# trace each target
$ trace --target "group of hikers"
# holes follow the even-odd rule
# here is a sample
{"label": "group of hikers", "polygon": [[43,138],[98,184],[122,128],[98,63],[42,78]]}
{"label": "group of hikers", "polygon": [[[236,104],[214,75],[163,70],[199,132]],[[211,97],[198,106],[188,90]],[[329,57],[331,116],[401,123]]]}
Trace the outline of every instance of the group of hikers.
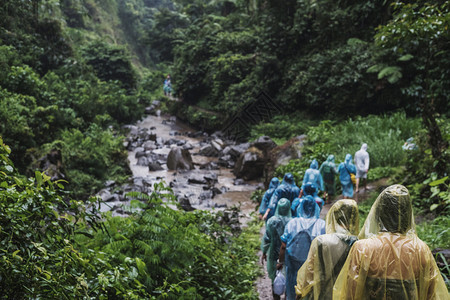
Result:
{"label": "group of hikers", "polygon": [[[334,165],[334,157],[330,156],[319,170],[317,161],[313,161],[310,168],[305,173],[301,188],[297,187],[293,175],[289,173],[285,174],[281,185],[277,177],[271,180],[269,188],[264,195],[260,209],[261,218],[266,220],[266,230],[261,242],[262,255],[261,262],[267,261],[267,270],[272,283],[273,299],[279,299],[284,292],[287,300],[300,299],[449,299],[448,291],[432,254],[427,245],[416,236],[411,200],[408,190],[403,185],[392,185],[382,191],[372,206],[364,225],[359,232],[359,213],[356,201],[347,198],[353,196],[353,187],[345,186],[350,179],[350,172],[354,171],[361,178],[367,177],[368,164],[367,145],[364,144],[355,156],[356,167],[351,162],[351,155],[347,154],[345,162],[341,163],[337,169]],[[321,171],[326,168],[339,172],[343,189],[344,198],[335,202],[328,211],[325,221],[319,218],[323,200],[317,196],[320,189],[333,195],[333,191],[325,186],[331,183],[331,177],[322,176]],[[343,169],[347,171],[347,176],[343,176]]]}

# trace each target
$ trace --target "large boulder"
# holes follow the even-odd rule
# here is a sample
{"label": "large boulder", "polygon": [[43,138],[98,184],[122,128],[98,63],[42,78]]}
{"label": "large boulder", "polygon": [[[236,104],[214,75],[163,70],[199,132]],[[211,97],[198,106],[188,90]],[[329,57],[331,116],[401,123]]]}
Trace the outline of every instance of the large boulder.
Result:
{"label": "large boulder", "polygon": [[167,166],[169,170],[180,170],[178,169],[190,170],[194,169],[194,167],[191,155],[189,151],[185,149],[182,149],[178,147],[173,147],[170,151],[167,158]]}
{"label": "large boulder", "polygon": [[267,160],[262,151],[255,147],[251,147],[241,155],[237,161],[234,168],[233,173],[238,177],[242,178],[246,180],[251,180],[259,178],[263,176],[266,162]]}
{"label": "large boulder", "polygon": [[306,135],[302,135],[293,138],[289,140],[284,144],[278,147],[274,148],[271,152],[271,160],[273,164],[275,169],[280,166],[288,164],[290,160],[296,159],[300,159],[302,156],[301,151],[303,147],[306,137]]}

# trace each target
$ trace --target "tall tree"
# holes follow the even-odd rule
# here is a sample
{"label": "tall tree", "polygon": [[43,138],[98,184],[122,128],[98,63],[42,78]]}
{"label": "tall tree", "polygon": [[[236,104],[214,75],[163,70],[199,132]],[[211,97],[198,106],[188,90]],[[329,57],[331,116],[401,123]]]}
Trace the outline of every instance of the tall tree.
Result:
{"label": "tall tree", "polygon": [[448,51],[450,44],[450,1],[435,1],[439,4],[431,4],[420,1],[417,3],[406,3],[398,2],[394,4],[395,12],[392,21],[384,26],[380,26],[375,36],[375,42],[389,57],[390,64],[380,64],[371,68],[378,72],[378,79],[386,79],[391,83],[399,84],[403,94],[411,98],[414,104],[420,111],[423,122],[427,129],[433,157],[436,161],[436,172],[443,177],[447,170],[445,151],[449,144],[444,140],[436,119],[438,114],[437,109],[441,112],[448,112],[448,99],[450,92],[450,51]]}

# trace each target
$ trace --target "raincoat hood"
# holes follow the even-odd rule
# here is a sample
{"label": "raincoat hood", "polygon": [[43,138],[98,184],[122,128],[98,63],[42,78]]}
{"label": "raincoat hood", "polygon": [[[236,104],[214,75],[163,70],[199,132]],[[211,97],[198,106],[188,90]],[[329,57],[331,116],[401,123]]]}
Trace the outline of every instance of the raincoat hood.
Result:
{"label": "raincoat hood", "polygon": [[319,165],[317,160],[315,159],[311,162],[310,167],[312,169],[318,169]]}
{"label": "raincoat hood", "polygon": [[361,147],[361,150],[367,151],[368,145],[365,143],[363,143]]}
{"label": "raincoat hood", "polygon": [[359,235],[359,239],[368,238],[382,232],[386,232],[397,233],[415,236],[415,225],[410,196],[407,188],[402,185],[391,185],[380,194],[374,203]]}
{"label": "raincoat hood", "polygon": [[290,202],[288,199],[284,198],[283,198],[278,201],[278,204],[275,212],[275,216],[282,216],[291,218],[292,216]]}
{"label": "raincoat hood", "polygon": [[304,186],[304,191],[306,195],[313,195],[316,191],[316,187],[313,183],[309,182]]}
{"label": "raincoat hood", "polygon": [[326,219],[326,234],[337,233],[341,233],[349,235],[357,235],[359,230],[359,216],[358,207],[356,201],[349,199],[344,199],[336,202],[330,209],[327,214]]}
{"label": "raincoat hood", "polygon": [[335,163],[335,159],[334,155],[330,155],[328,156],[326,161],[331,163]]}
{"label": "raincoat hood", "polygon": [[287,173],[284,175],[283,182],[283,183],[292,184],[294,184],[294,177],[291,173]]}
{"label": "raincoat hood", "polygon": [[279,179],[276,177],[272,178],[272,179],[269,185],[269,189],[274,189],[278,187],[279,183]]}
{"label": "raincoat hood", "polygon": [[313,197],[314,196],[309,195],[305,197],[304,197],[303,201],[302,201],[297,209],[297,213],[298,217],[307,218],[305,219],[311,218],[315,218],[315,219],[319,218],[320,212],[320,208],[315,201]]}
{"label": "raincoat hood", "polygon": [[351,163],[352,159],[352,155],[351,154],[347,154],[345,158],[345,163],[347,164]]}

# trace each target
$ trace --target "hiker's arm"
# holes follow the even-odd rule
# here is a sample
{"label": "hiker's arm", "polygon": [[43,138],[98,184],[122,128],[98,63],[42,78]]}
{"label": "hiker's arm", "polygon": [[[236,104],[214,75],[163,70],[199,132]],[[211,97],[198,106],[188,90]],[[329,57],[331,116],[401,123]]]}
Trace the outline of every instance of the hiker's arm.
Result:
{"label": "hiker's arm", "polygon": [[277,264],[277,268],[278,270],[282,268],[284,264],[285,260],[285,256],[286,244],[285,242],[282,242],[280,249],[279,258]]}

